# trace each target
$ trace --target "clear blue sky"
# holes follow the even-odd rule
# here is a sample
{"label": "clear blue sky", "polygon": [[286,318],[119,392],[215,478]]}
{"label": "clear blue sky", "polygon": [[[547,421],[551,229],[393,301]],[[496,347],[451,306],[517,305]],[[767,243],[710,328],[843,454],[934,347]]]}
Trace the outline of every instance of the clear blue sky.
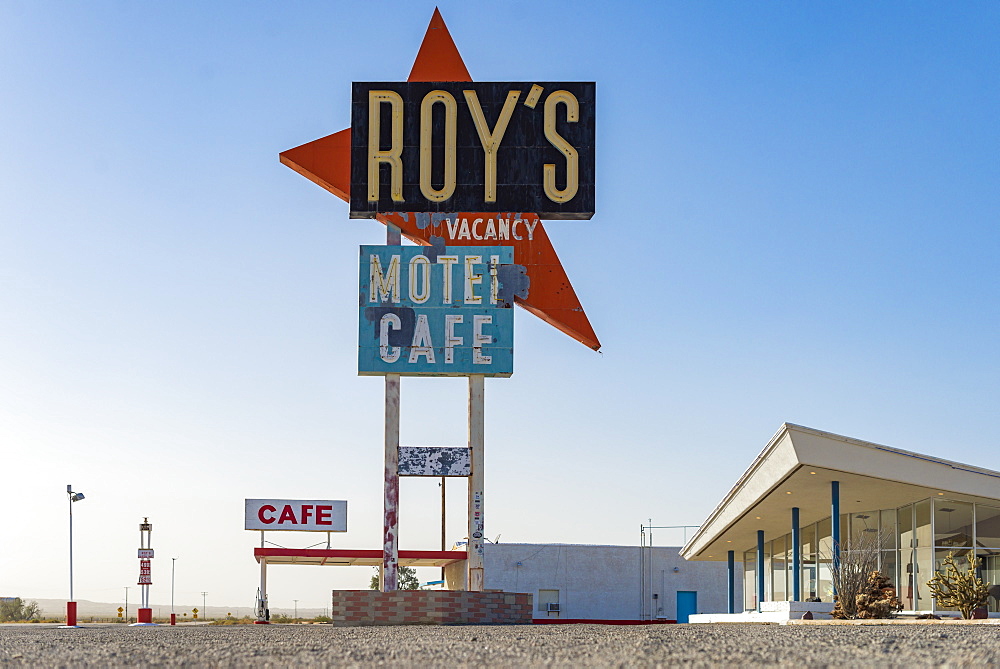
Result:
{"label": "clear blue sky", "polygon": [[[605,348],[598,355],[519,309],[514,377],[487,381],[486,534],[504,541],[635,544],[640,524],[697,524],[703,520],[784,420],[999,470],[1000,316],[1000,6],[995,2],[821,2],[479,3],[441,2],[441,11],[476,80],[594,80],[598,87],[598,214],[590,221],[552,221],[546,226]],[[146,515],[154,524],[153,602],[169,602],[169,557],[176,556],[178,602],[251,606],[257,584],[256,535],[242,530],[243,497],[347,498],[350,530],[335,546],[377,549],[381,534],[382,382],[356,376],[357,246],[385,240],[381,224],[348,218],[347,205],[278,163],[278,152],[348,127],[350,81],[405,80],[434,7],[411,2],[203,3],[0,1],[0,437],[3,509],[0,595],[66,597],[66,483],[88,495],[76,508],[76,596],[112,602],[137,580],[138,522]],[[403,381],[403,443],[460,446],[466,439],[462,380]],[[331,587],[366,587],[368,569],[290,568],[271,569],[272,606],[325,606]],[[438,490],[432,481],[404,480],[401,546],[438,547]],[[463,483],[452,484],[449,536],[464,537]],[[284,536],[285,546],[308,546],[311,536]]]}

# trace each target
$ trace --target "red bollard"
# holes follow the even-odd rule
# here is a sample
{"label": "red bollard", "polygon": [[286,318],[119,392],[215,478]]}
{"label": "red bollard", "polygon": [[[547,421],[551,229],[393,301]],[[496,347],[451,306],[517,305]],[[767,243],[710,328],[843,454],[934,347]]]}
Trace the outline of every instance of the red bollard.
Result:
{"label": "red bollard", "polygon": [[172,613],[170,615],[170,625],[176,625],[176,614]]}
{"label": "red bollard", "polygon": [[77,624],[77,602],[73,601],[67,601],[67,619],[66,626],[71,627],[75,627]]}

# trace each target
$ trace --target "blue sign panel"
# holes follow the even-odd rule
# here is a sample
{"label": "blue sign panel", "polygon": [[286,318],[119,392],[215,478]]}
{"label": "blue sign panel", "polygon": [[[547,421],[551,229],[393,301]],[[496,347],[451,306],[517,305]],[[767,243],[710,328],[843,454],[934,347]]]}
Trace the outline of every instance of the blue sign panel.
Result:
{"label": "blue sign panel", "polygon": [[528,297],[528,281],[524,268],[513,264],[513,248],[508,246],[479,246],[448,247],[442,246],[360,246],[359,316],[359,375],[463,376],[473,374],[506,377],[513,373],[513,302],[515,296]]}

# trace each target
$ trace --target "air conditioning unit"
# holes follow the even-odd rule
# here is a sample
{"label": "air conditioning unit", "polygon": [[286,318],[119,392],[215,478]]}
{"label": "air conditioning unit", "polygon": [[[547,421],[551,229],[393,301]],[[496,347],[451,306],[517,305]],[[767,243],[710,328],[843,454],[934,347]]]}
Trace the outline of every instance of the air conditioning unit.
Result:
{"label": "air conditioning unit", "polygon": [[559,603],[546,603],[545,608],[546,612],[560,612],[560,607]]}

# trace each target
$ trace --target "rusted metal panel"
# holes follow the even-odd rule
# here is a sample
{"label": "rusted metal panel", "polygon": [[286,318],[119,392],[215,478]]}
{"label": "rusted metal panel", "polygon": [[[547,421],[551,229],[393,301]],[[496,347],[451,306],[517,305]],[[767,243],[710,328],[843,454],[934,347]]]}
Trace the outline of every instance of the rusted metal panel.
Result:
{"label": "rusted metal panel", "polygon": [[471,453],[469,447],[415,447],[401,446],[399,450],[399,476],[429,476],[440,477],[444,476],[459,477],[469,476],[471,472]]}

